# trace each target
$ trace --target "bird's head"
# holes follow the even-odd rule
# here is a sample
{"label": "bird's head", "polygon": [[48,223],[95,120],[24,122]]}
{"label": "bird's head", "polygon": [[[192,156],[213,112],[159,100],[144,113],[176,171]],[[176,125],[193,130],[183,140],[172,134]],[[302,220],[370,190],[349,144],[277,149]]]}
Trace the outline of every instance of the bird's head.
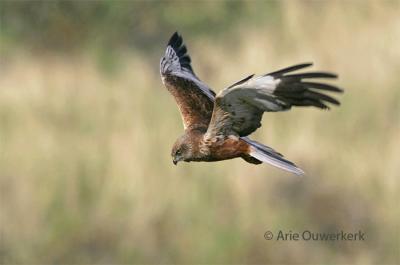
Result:
{"label": "bird's head", "polygon": [[192,155],[192,147],[190,143],[189,141],[188,143],[186,135],[184,135],[179,138],[178,138],[173,146],[171,154],[173,161],[175,165],[180,161],[184,161],[188,162],[191,161]]}

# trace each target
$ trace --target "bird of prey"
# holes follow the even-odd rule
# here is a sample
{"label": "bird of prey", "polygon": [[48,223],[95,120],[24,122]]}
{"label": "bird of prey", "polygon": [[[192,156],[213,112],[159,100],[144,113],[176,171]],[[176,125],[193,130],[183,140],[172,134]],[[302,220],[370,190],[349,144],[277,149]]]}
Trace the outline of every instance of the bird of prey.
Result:
{"label": "bird of prey", "polygon": [[191,65],[191,60],[181,37],[176,31],[168,42],[165,53],[160,62],[160,72],[163,83],[175,99],[181,113],[184,129],[184,134],[178,138],[173,146],[171,155],[175,165],[180,161],[204,161],[208,162],[239,158],[253,164],[260,164],[264,162],[285,170],[300,175],[305,173],[293,163],[285,159],[282,155],[271,148],[253,140],[247,136],[261,126],[261,120],[264,112],[275,112],[288,110],[293,106],[312,106],[323,109],[329,109],[327,102],[339,106],[340,102],[323,92],[342,92],[343,90],[330,84],[318,82],[311,82],[310,79],[328,78],[338,78],[335,74],[324,72],[293,73],[294,71],[309,67],[312,63],[299,64],[259,76],[251,75],[233,84],[216,94],[203,82],[196,76]]}

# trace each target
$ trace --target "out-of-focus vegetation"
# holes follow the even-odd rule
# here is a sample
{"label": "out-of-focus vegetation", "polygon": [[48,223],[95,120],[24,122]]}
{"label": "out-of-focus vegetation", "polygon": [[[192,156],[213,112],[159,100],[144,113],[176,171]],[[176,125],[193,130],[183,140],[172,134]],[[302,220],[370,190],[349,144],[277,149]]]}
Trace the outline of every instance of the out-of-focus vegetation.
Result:
{"label": "out-of-focus vegetation", "polygon": [[[260,8],[264,8],[269,20],[276,18],[278,13],[273,13],[280,6],[279,2],[259,2],[249,3],[237,1],[232,2],[224,1],[203,1],[178,1],[174,2],[160,1],[147,2],[143,1],[84,1],[79,3],[75,1],[11,1],[2,3],[2,19],[4,27],[1,37],[7,37],[16,40],[24,40],[33,46],[41,48],[45,47],[58,50],[65,49],[80,49],[95,46],[120,48],[121,47],[128,47],[146,50],[158,48],[160,37],[173,29],[178,29],[182,31],[189,31],[193,34],[206,36],[215,35],[239,25],[248,15],[260,13]],[[249,21],[254,21],[262,16],[251,16]]]}
{"label": "out-of-focus vegetation", "polygon": [[[399,263],[400,187],[399,183],[400,131],[400,6],[398,1],[253,1],[155,2],[123,1],[1,1],[0,7],[0,263],[74,264],[83,263],[171,263],[388,264]],[[267,165],[253,166],[239,159],[216,163],[196,163],[173,165],[169,154],[172,143],[182,131],[180,118],[174,100],[162,86],[158,72],[158,63],[169,37],[176,29],[182,34],[190,52],[196,73],[217,91],[250,73],[263,73],[300,62],[315,61],[315,69],[335,71],[341,75],[338,84],[347,90],[340,98],[343,105],[328,112],[311,109],[296,109],[290,112],[265,115],[262,128],[252,137],[277,149],[306,170],[307,176],[298,178]],[[266,230],[331,232],[363,230],[366,235],[366,241],[346,242],[286,242],[266,241],[263,236]]]}

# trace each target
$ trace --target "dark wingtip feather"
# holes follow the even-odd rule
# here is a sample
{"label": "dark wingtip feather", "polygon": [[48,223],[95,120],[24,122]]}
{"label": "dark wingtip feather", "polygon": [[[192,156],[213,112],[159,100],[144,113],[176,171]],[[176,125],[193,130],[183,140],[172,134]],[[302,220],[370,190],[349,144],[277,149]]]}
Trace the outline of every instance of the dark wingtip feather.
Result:
{"label": "dark wingtip feather", "polygon": [[313,65],[313,63],[311,62],[307,63],[304,63],[295,65],[278,70],[264,75],[265,76],[269,75],[277,77],[281,76],[286,73],[291,72],[308,67]]}
{"label": "dark wingtip feather", "polygon": [[254,74],[250,75],[243,79],[229,86],[228,89],[240,84],[244,83],[245,82],[254,76]]}
{"label": "dark wingtip feather", "polygon": [[320,82],[313,82],[303,81],[303,79],[324,78],[329,78],[331,79],[339,77],[335,74],[330,72],[312,72],[289,74],[284,75],[286,73],[300,69],[312,65],[311,63],[305,63],[286,68],[273,73],[272,74],[274,78],[278,78],[282,81],[279,86],[275,89],[274,94],[282,100],[290,105],[297,106],[314,106],[323,109],[330,109],[326,104],[329,103],[336,105],[340,105],[340,102],[336,99],[322,92],[328,91],[331,92],[343,92],[343,89],[336,87],[336,86]]}
{"label": "dark wingtip feather", "polygon": [[321,85],[323,90],[317,90],[312,88],[316,88],[315,83],[310,84],[305,82],[304,83],[295,78],[294,82],[283,83],[283,85],[278,87],[273,93],[282,100],[290,105],[297,106],[314,106],[323,109],[330,109],[325,103],[330,103],[336,105],[340,105],[340,102],[336,99],[324,93],[320,93],[326,90],[332,92],[337,92],[338,88],[329,85],[316,83],[317,84]]}
{"label": "dark wingtip feather", "polygon": [[331,103],[335,105],[340,105],[340,102],[334,98],[329,96],[325,94],[320,93],[313,91],[305,91],[303,95],[308,98],[309,98],[321,101],[325,101]]}
{"label": "dark wingtip feather", "polygon": [[180,37],[177,31],[170,37],[170,38],[168,42],[167,46],[171,46],[174,47],[174,45]]}
{"label": "dark wingtip feather", "polygon": [[335,92],[342,93],[345,91],[343,89],[333,85],[324,83],[312,82],[300,82],[304,85],[310,88],[329,91]]}
{"label": "dark wingtip feather", "polygon": [[301,79],[306,78],[336,78],[339,76],[333,73],[327,72],[307,72],[309,73],[304,73],[287,75],[284,77],[289,78]]}

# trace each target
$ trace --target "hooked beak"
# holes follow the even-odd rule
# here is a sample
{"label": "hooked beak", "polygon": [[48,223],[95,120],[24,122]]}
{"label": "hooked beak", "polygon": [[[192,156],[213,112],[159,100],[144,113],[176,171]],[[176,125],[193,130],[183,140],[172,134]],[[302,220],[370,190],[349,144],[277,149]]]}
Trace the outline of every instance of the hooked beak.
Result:
{"label": "hooked beak", "polygon": [[176,159],[175,161],[175,157],[173,160],[173,164],[176,165],[177,165],[178,161]]}

